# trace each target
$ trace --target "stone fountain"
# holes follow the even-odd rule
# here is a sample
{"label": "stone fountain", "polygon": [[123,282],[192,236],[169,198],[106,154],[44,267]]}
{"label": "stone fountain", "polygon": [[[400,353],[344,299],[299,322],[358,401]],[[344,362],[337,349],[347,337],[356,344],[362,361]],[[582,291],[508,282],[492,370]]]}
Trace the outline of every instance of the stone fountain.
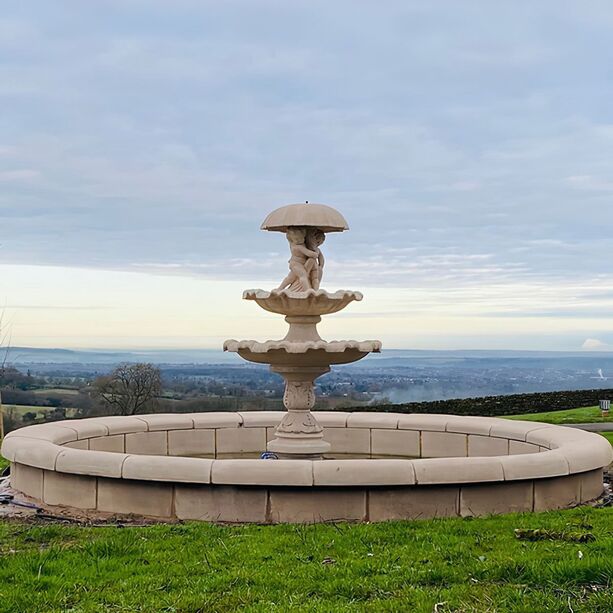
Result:
{"label": "stone fountain", "polygon": [[[610,443],[598,434],[543,423],[474,416],[373,412],[311,411],[315,403],[314,382],[333,365],[354,362],[381,348],[379,341],[323,341],[316,330],[322,315],[336,313],[363,296],[358,292],[342,290],[330,293],[319,288],[325,261],[320,248],[327,233],[348,230],[344,217],[329,206],[302,204],[285,206],[268,215],[261,228],[286,233],[290,246],[289,273],[276,290],[247,290],[243,296],[270,312],[284,315],[290,327],[284,339],[276,341],[227,341],[224,347],[250,361],[267,364],[285,379],[285,415],[276,411],[218,412],[97,417],[33,425],[10,432],[2,441],[1,454],[11,462],[10,484],[18,496],[43,508],[104,520],[130,514],[151,517],[164,521],[191,520],[237,523],[279,523],[347,521],[380,521],[467,516],[562,509],[593,501],[603,493],[603,471],[613,459]],[[258,459],[265,446],[281,459],[269,462]]]}
{"label": "stone fountain", "polygon": [[245,360],[270,365],[271,371],[280,374],[285,380],[284,406],[287,410],[275,432],[276,438],[268,443],[268,449],[280,458],[307,459],[319,459],[330,450],[330,444],[324,440],[323,429],[311,411],[315,404],[314,384],[316,379],[329,371],[332,365],[356,362],[372,352],[381,352],[380,341],[324,341],[316,330],[322,316],[339,312],[352,302],[362,300],[362,294],[356,291],[340,290],[330,293],[320,288],[325,260],[320,248],[325,239],[326,233],[341,232],[349,229],[345,218],[334,208],[319,204],[292,204],[277,209],[268,215],[261,226],[262,230],[285,232],[290,246],[289,272],[278,287],[270,291],[259,289],[245,290],[243,299],[255,301],[262,309],[284,316],[289,328],[284,339],[261,342],[253,340],[229,340],[224,343],[224,350],[237,353]]}

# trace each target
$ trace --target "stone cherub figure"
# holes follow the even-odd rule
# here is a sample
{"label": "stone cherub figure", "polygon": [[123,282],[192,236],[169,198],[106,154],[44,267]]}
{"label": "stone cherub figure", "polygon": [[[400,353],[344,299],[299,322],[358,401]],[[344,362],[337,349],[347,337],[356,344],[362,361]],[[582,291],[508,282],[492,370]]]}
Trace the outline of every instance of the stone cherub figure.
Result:
{"label": "stone cherub figure", "polygon": [[306,267],[310,274],[309,278],[310,278],[311,287],[316,290],[319,289],[323,273],[323,269],[325,262],[324,256],[319,247],[322,245],[325,240],[325,233],[317,228],[312,228],[307,232],[306,245],[309,249],[317,254],[317,258],[310,258],[307,262]]}
{"label": "stone cherub figure", "polygon": [[288,288],[292,291],[303,292],[309,289],[319,289],[325,261],[319,246],[325,241],[325,233],[317,228],[289,227],[286,234],[290,247],[289,273],[278,287],[279,290]]}

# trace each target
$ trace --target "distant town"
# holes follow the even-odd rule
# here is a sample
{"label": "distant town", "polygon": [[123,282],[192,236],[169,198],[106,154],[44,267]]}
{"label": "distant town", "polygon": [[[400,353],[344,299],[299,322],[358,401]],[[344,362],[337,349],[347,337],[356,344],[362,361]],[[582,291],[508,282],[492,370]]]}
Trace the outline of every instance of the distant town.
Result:
{"label": "distant town", "polygon": [[[14,348],[9,351],[0,383],[7,429],[51,419],[100,414],[110,411],[95,392],[96,386],[121,363],[146,363],[154,365],[160,376],[160,388],[154,406],[147,410],[180,412],[228,410],[278,410],[282,408],[283,380],[263,366],[245,364],[219,351],[178,351],[104,352]],[[613,353],[588,353],[448,351],[390,351],[356,365],[337,367],[319,380],[317,385],[318,409],[338,409],[369,404],[401,403],[523,393],[603,388],[610,388],[613,377]]]}

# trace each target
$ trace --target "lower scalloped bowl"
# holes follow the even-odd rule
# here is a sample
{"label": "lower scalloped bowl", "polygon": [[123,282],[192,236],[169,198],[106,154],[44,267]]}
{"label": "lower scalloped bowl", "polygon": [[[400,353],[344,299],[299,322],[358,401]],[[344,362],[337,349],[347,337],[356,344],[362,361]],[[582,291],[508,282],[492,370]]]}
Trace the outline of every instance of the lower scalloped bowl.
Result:
{"label": "lower scalloped bowl", "polygon": [[378,353],[381,349],[381,341],[309,341],[305,342],[273,341],[260,342],[251,340],[238,341],[234,340],[229,340],[224,343],[224,350],[237,353],[244,359],[252,362],[268,364],[275,366],[325,366],[352,363],[361,359],[370,353]]}

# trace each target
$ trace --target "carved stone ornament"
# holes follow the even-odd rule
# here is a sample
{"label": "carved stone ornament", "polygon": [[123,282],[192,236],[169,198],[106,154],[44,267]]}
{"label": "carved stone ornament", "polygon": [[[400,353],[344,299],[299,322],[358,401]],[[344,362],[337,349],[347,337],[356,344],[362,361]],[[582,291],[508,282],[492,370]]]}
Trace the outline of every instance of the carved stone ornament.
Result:
{"label": "carved stone ornament", "polygon": [[323,429],[316,420],[310,411],[298,411],[290,410],[284,417],[278,427],[276,433],[278,434],[308,434],[310,435],[322,433]]}
{"label": "carved stone ornament", "polygon": [[286,409],[312,409],[315,404],[314,384],[310,381],[287,381],[283,398],[284,405]]}

